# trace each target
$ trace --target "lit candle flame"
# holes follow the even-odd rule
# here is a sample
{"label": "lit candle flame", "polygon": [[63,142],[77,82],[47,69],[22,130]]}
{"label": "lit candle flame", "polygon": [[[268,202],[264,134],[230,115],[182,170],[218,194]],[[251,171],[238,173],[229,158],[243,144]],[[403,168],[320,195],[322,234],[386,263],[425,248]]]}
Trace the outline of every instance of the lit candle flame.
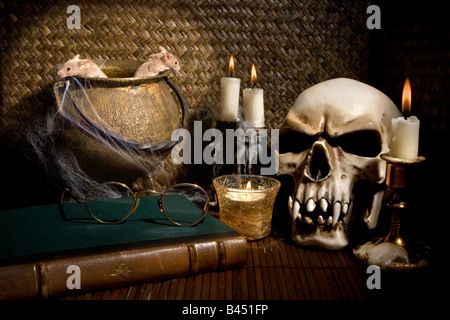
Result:
{"label": "lit candle flame", "polygon": [[409,79],[408,77],[405,81],[402,96],[402,113],[405,118],[409,116],[411,112],[411,97],[412,99],[411,88]]}
{"label": "lit candle flame", "polygon": [[251,183],[251,181],[248,181],[245,187],[246,190],[250,190],[252,188]]}
{"label": "lit candle flame", "polygon": [[251,75],[251,83],[253,87],[256,84],[257,78],[256,68],[254,64],[252,64]]}
{"label": "lit candle flame", "polygon": [[234,70],[234,59],[233,55],[231,55],[229,65],[229,71],[232,77]]}

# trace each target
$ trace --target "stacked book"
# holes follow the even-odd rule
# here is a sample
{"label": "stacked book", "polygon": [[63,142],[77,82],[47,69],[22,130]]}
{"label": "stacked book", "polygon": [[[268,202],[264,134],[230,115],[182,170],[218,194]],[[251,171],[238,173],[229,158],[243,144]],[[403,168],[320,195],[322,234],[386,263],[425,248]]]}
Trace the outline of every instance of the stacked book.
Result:
{"label": "stacked book", "polygon": [[189,275],[204,272],[216,271],[243,266],[247,259],[247,242],[243,237],[212,216],[208,214],[202,222],[192,227],[179,227],[169,222],[160,211],[155,197],[147,197],[140,200],[139,208],[123,223],[115,225],[100,224],[89,216],[85,206],[77,203],[68,203],[63,210],[56,204],[0,211],[0,299],[23,299],[57,297],[110,288],[128,286],[133,284]]}

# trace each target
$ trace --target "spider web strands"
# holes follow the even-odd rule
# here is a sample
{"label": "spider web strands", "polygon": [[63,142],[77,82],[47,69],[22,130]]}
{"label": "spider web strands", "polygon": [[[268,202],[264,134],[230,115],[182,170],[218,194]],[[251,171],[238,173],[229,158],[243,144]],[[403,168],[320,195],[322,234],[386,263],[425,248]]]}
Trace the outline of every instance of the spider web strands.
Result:
{"label": "spider web strands", "polygon": [[[66,80],[66,85],[62,99],[58,111],[61,115],[98,141],[102,143],[119,156],[132,163],[144,173],[148,174],[153,170],[158,163],[154,163],[151,157],[146,157],[145,160],[137,155],[142,151],[137,148],[137,143],[128,141],[125,139],[112,134],[112,130],[108,124],[99,116],[91,102],[81,83],[75,78],[73,78],[79,87],[82,93],[86,98],[87,103],[79,103],[74,96],[70,94],[70,81]],[[65,102],[68,97],[71,99],[73,104],[79,112],[82,120],[76,118],[64,110]],[[86,115],[88,111],[92,111],[97,121],[101,123],[101,127],[88,120]]]}
{"label": "spider web strands", "polygon": [[[82,195],[89,187],[97,183],[102,182],[90,177],[82,166],[71,148],[64,147],[60,148],[55,145],[57,139],[67,127],[67,122],[60,119],[68,120],[68,122],[81,130],[80,135],[83,131],[100,144],[105,146],[135,170],[142,172],[143,177],[152,177],[156,171],[164,179],[170,180],[169,174],[162,170],[163,161],[158,155],[159,144],[140,144],[115,134],[108,123],[98,114],[84,86],[77,78],[74,77],[65,81],[60,104],[55,112],[49,112],[44,120],[36,124],[34,128],[28,133],[27,137],[40,161],[45,166],[45,170],[58,180],[63,180],[63,184],[68,187],[78,196]],[[68,109],[72,104],[75,108],[75,113]],[[56,165],[56,170],[52,169],[52,165]],[[74,95],[75,89],[79,93]]]}

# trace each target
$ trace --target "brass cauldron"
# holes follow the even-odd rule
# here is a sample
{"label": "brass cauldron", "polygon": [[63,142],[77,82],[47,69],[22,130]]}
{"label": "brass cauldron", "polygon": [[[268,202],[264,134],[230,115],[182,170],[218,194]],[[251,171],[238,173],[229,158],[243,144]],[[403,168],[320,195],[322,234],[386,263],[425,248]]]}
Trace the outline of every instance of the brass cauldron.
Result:
{"label": "brass cauldron", "polygon": [[131,78],[135,71],[141,63],[137,61],[105,61],[101,68],[108,78],[67,77],[53,84],[53,90],[59,113],[63,118],[63,142],[61,147],[70,149],[81,168],[88,176],[98,181],[108,181],[113,180],[130,184],[140,177],[146,178],[152,170],[161,170],[162,166],[176,142],[170,140],[173,131],[184,126],[188,111],[186,103],[179,90],[168,78],[170,71],[149,78]]}

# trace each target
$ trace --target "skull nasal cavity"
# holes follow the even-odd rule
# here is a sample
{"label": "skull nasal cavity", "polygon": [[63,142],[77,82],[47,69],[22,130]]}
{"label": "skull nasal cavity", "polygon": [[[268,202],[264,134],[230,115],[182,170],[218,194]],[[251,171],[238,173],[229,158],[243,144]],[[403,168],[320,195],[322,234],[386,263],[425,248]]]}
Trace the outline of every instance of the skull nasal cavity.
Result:
{"label": "skull nasal cavity", "polygon": [[313,147],[308,170],[310,172],[307,172],[312,180],[319,181],[326,179],[330,172],[330,168],[325,149],[322,144],[315,144]]}

